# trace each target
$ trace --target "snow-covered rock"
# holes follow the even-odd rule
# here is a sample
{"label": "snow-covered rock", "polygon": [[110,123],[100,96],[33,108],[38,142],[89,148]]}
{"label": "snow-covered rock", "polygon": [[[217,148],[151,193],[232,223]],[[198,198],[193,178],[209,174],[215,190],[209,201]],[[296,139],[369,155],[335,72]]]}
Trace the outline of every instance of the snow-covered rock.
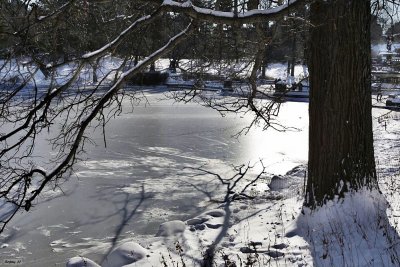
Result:
{"label": "snow-covered rock", "polygon": [[274,176],[273,176],[269,184],[268,185],[271,191],[278,191],[287,187],[288,185],[288,179],[282,176],[278,176],[276,175]]}
{"label": "snow-covered rock", "polygon": [[183,221],[177,220],[173,220],[175,221],[171,221],[163,223],[160,226],[157,234],[155,235],[157,236],[161,236],[165,237],[174,235],[180,233],[184,232],[185,228],[186,230],[186,225]]}
{"label": "snow-covered rock", "polygon": [[66,267],[102,267],[91,260],[87,258],[77,256],[79,257],[74,257],[68,260],[67,264],[66,262]]}
{"label": "snow-covered rock", "polygon": [[120,267],[134,263],[144,258],[148,255],[148,251],[144,248],[138,244],[134,242],[127,242],[117,247],[112,251],[110,253],[107,257],[103,266],[104,267]]}
{"label": "snow-covered rock", "polygon": [[306,171],[306,166],[302,165],[299,165],[290,170],[284,175],[274,175],[271,179],[270,184],[269,182],[268,186],[271,191],[279,191],[292,188],[293,189],[298,188],[304,182]]}

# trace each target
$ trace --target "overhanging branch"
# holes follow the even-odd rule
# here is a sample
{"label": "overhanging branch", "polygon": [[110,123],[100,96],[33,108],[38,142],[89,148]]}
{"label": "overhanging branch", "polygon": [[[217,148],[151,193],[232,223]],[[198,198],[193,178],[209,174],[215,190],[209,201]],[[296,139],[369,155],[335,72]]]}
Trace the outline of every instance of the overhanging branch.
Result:
{"label": "overhanging branch", "polygon": [[161,5],[165,11],[172,12],[183,13],[193,18],[193,19],[215,23],[234,24],[244,24],[249,23],[264,22],[267,20],[276,20],[304,5],[307,0],[293,0],[283,5],[274,8],[262,10],[251,10],[238,14],[234,12],[224,12],[206,8],[202,8],[195,5],[190,1],[180,2],[169,0],[148,0],[148,2],[152,2]]}

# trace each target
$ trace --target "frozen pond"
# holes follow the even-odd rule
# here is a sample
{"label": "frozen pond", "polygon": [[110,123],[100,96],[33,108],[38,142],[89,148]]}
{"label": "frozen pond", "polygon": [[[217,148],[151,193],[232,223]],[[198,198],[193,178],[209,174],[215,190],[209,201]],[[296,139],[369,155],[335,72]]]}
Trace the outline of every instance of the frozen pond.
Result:
{"label": "frozen pond", "polygon": [[78,255],[84,255],[98,262],[112,244],[126,238],[155,234],[160,223],[175,219],[185,220],[201,212],[209,205],[208,197],[213,196],[222,189],[216,183],[202,177],[189,178],[187,167],[197,167],[205,165],[209,169],[222,174],[229,172],[231,164],[245,164],[263,159],[268,172],[282,174],[297,165],[305,163],[307,158],[308,130],[308,103],[284,103],[281,110],[281,121],[286,125],[296,127],[300,130],[280,133],[272,130],[263,133],[260,129],[253,129],[247,135],[236,138],[231,137],[249,123],[251,117],[228,116],[223,118],[216,111],[193,104],[177,104],[170,101],[157,101],[163,95],[155,93],[148,95],[151,106],[140,106],[134,109],[133,113],[123,114],[110,122],[106,130],[107,148],[104,147],[100,133],[94,133],[97,146],[88,146],[85,162],[81,163],[72,177],[62,185],[61,190],[50,191],[27,213],[20,214],[3,234],[0,241],[9,245],[1,249],[1,265],[5,259],[21,258],[24,266],[65,266],[66,259]]}

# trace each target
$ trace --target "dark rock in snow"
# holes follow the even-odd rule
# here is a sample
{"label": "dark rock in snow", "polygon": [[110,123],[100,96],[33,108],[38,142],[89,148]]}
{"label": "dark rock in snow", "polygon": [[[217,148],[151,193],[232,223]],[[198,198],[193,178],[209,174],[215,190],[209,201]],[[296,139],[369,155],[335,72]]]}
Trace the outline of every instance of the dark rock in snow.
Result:
{"label": "dark rock in snow", "polygon": [[269,256],[273,258],[283,257],[285,254],[282,252],[275,250],[269,250],[271,251],[267,251],[266,254]]}
{"label": "dark rock in snow", "polygon": [[247,247],[241,247],[240,250],[242,253],[253,253],[257,252],[257,250]]}
{"label": "dark rock in snow", "polygon": [[197,230],[203,230],[207,227],[203,224],[197,224],[199,225],[195,225],[194,228]]}
{"label": "dark rock in snow", "polygon": [[213,229],[217,229],[223,226],[221,225],[223,224],[215,223],[217,224],[206,223],[206,226],[209,228]]}
{"label": "dark rock in snow", "polygon": [[209,220],[207,219],[209,218],[203,217],[195,217],[197,218],[193,218],[186,221],[187,225],[194,225],[201,224]]}
{"label": "dark rock in snow", "polygon": [[251,241],[250,240],[249,245],[253,247],[258,246],[262,246],[262,242],[256,241]]}
{"label": "dark rock in snow", "polygon": [[209,215],[213,217],[221,217],[225,216],[226,212],[225,214],[225,211],[216,209],[215,210],[211,210],[206,212],[206,213],[203,214],[208,215]]}
{"label": "dark rock in snow", "polygon": [[294,229],[293,231],[287,232],[285,236],[286,237],[290,238],[295,236],[298,235],[296,231]]}
{"label": "dark rock in snow", "polygon": [[285,178],[281,176],[275,176],[277,175],[273,176],[269,184],[268,185],[271,191],[277,191],[286,188],[288,183],[287,178]]}
{"label": "dark rock in snow", "polygon": [[283,243],[279,243],[281,244],[276,244],[272,246],[272,248],[280,250],[288,247],[288,245]]}
{"label": "dark rock in snow", "polygon": [[196,230],[203,230],[207,227],[203,224],[199,224],[195,225],[191,225],[190,227],[190,231],[192,231],[192,232]]}

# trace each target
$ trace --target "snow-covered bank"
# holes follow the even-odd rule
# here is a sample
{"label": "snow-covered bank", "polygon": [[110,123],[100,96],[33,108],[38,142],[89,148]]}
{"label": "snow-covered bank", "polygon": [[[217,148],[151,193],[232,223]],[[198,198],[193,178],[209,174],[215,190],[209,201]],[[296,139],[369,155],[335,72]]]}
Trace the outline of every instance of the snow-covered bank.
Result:
{"label": "snow-covered bank", "polygon": [[[72,86],[83,86],[94,85],[97,83],[93,83],[93,76],[94,70],[92,65],[88,64],[84,65],[82,69],[75,63],[70,63],[58,66],[47,78],[43,73],[29,58],[14,58],[9,60],[0,60],[0,79],[2,84],[12,86],[18,85],[27,82],[27,86],[28,88],[36,86],[42,88],[51,86],[52,87],[62,85],[71,79],[76,71],[79,70],[79,74]],[[107,56],[100,60],[99,65],[95,68],[97,79],[103,83],[101,84],[108,84],[113,81],[123,62],[123,60],[115,57]]]}
{"label": "snow-covered bank", "polygon": [[[371,45],[371,53],[372,57],[376,57],[378,56],[380,52],[387,52],[387,44],[385,43],[381,43],[379,44],[375,44]],[[396,43],[392,44],[392,51],[396,51],[395,50],[400,48],[400,44],[399,43]]]}
{"label": "snow-covered bank", "polygon": [[[299,192],[297,192],[303,182],[304,174],[304,167],[299,167],[290,172],[287,176],[277,176],[272,179],[262,179],[251,188],[250,193],[254,198],[231,202],[220,205],[186,221],[171,221],[160,225],[160,229],[156,236],[144,239],[133,238],[128,242],[116,247],[105,259],[101,266],[182,266],[183,262],[188,266],[200,266],[204,258],[206,249],[215,245],[215,257],[213,261],[218,267],[225,262],[232,261],[237,262],[239,258],[244,262],[253,260],[266,267],[268,263],[278,262],[282,263],[289,260],[293,263],[305,262],[302,255],[290,250],[299,250],[298,245],[306,252],[306,243],[297,240],[291,244],[285,236],[285,227],[297,217],[300,211],[301,202]],[[73,258],[67,267],[79,267],[84,266],[84,258],[80,260],[81,265],[76,264],[79,258]],[[124,265],[120,265],[120,257],[114,261],[116,253],[126,260]],[[142,251],[144,256],[139,258],[128,255],[141,254],[137,251]],[[268,183],[273,190],[268,190]],[[128,252],[122,252],[128,249]]]}
{"label": "snow-covered bank", "polygon": [[[303,183],[304,168],[300,167],[279,178],[275,177],[269,181],[269,187],[277,189],[258,191],[257,184],[253,189],[256,198],[227,203],[214,210],[210,210],[184,222],[180,221],[173,221],[162,224],[159,233],[156,237],[125,243],[116,247],[105,259],[102,266],[124,267],[143,266],[200,266],[207,257],[209,247],[214,248],[213,266],[238,266],[241,262],[245,266],[399,266],[400,239],[398,235],[398,229],[389,223],[386,212],[391,212],[389,205],[382,194],[377,191],[364,190],[350,194],[343,200],[334,200],[313,212],[301,208],[301,192],[297,191]],[[72,258],[66,267],[83,267],[86,259]]]}
{"label": "snow-covered bank", "polygon": [[[79,75],[72,85],[81,87],[98,85],[96,84],[108,85],[125,70],[127,70],[132,63],[124,63],[123,59],[111,56],[106,56],[99,61],[97,66],[87,63],[80,70],[78,64],[74,63],[70,63],[64,64],[56,68],[46,77],[43,72],[28,58],[15,58],[8,60],[0,59],[0,79],[4,85],[11,87],[26,82],[28,88],[36,86],[41,88],[58,86],[65,83],[74,76],[75,72],[79,69]],[[181,67],[190,73],[203,72],[223,79],[231,76],[244,79],[250,76],[252,65],[247,62],[234,63],[230,62],[212,63],[195,60],[182,59],[180,62]],[[286,81],[287,75],[287,65],[280,63],[272,63],[267,66],[266,71],[266,76],[273,79],[278,78]],[[308,76],[308,71],[306,65],[295,65],[295,80],[298,81]],[[165,72],[169,70],[169,59],[158,59],[155,64],[156,70]],[[177,75],[182,76],[181,70],[177,69]],[[96,75],[98,82],[94,82],[94,71]]]}

